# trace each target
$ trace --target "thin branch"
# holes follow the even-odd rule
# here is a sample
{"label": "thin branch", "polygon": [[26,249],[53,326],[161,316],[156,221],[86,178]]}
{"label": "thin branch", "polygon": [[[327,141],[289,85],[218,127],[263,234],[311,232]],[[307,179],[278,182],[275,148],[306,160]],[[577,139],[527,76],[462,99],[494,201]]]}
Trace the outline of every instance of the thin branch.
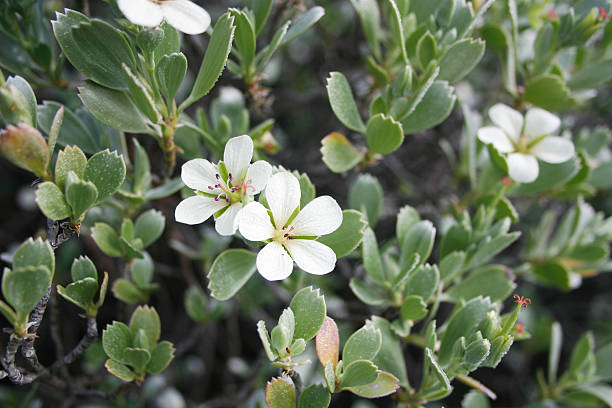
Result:
{"label": "thin branch", "polygon": [[62,367],[70,364],[82,355],[85,351],[92,343],[94,339],[98,336],[97,324],[96,319],[92,317],[87,317],[87,327],[86,332],[84,336],[74,348],[74,349],[67,354],[61,359],[57,360],[50,368],[50,371],[54,371]]}

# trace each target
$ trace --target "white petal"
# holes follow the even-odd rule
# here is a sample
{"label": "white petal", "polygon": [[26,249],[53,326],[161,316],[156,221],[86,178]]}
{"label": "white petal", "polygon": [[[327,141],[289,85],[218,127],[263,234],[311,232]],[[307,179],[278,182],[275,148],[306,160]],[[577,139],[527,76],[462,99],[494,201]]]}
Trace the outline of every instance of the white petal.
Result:
{"label": "white petal", "polygon": [[134,24],[151,27],[159,25],[163,19],[163,13],[161,7],[152,1],[148,0],[118,0],[117,3],[118,7],[127,19]]}
{"label": "white petal", "polygon": [[293,269],[293,260],[279,242],[274,241],[269,243],[258,253],[256,263],[259,273],[266,279],[270,281],[282,280],[288,277],[291,273]]}
{"label": "white petal", "polygon": [[291,235],[300,236],[318,236],[328,234],[338,229],[342,222],[343,217],[341,209],[335,199],[329,196],[321,196],[309,202],[299,213],[291,224],[294,228]]}
{"label": "white petal", "polygon": [[478,130],[478,137],[480,141],[486,144],[491,144],[501,153],[509,153],[515,151],[515,149],[511,141],[506,134],[500,128],[492,126],[484,127]]}
{"label": "white petal", "polygon": [[193,159],[182,165],[181,177],[185,185],[193,189],[205,192],[215,193],[219,194],[220,190],[215,188],[212,190],[208,188],[214,186],[218,182],[216,178],[217,170],[216,166],[205,159]]}
{"label": "white petal", "polygon": [[507,160],[509,171],[509,176],[515,181],[523,183],[530,183],[537,179],[539,172],[539,168],[537,160],[534,156],[520,153],[513,153],[508,156]]}
{"label": "white petal", "polygon": [[523,122],[523,116],[517,111],[504,104],[497,104],[489,109],[489,116],[493,122],[505,132],[511,140],[517,141],[519,138],[522,130]]}
{"label": "white petal", "polygon": [[251,138],[246,135],[231,138],[226,144],[224,154],[224,163],[229,173],[231,173],[234,180],[242,180],[250,163],[253,153],[253,143]]}
{"label": "white petal", "polygon": [[286,246],[298,267],[309,273],[317,275],[321,275],[329,273],[335,268],[336,256],[333,250],[327,246],[317,241],[311,240],[294,239],[287,241]]}
{"label": "white petal", "polygon": [[525,120],[525,125],[524,134],[530,139],[534,139],[540,136],[551,134],[559,128],[560,124],[560,120],[558,117],[547,111],[539,108],[532,108],[526,113]]}
{"label": "white petal", "polygon": [[202,223],[215,213],[225,207],[227,203],[221,200],[216,202],[214,198],[196,195],[195,196],[189,197],[179,203],[175,210],[175,218],[177,222],[179,222],[191,225]]}
{"label": "white petal", "polygon": [[260,192],[266,185],[270,177],[272,170],[271,166],[267,161],[261,160],[250,165],[247,171],[245,178],[245,182],[251,182],[248,184],[254,188],[247,188],[247,194],[254,195]]}
{"label": "white petal", "polygon": [[190,35],[201,34],[209,27],[211,19],[207,11],[188,0],[165,0],[160,3],[164,16],[169,24],[178,30]]}
{"label": "white petal", "polygon": [[240,215],[239,226],[240,233],[247,239],[251,241],[263,241],[272,238],[274,235],[274,228],[272,224],[267,210],[263,205],[258,202],[251,202],[243,208]]}
{"label": "white petal", "polygon": [[239,202],[234,204],[233,204],[220,216],[216,218],[215,227],[216,231],[221,235],[230,236],[234,234],[238,228],[240,216],[239,212],[240,213],[243,208],[243,204]]}
{"label": "white petal", "polygon": [[537,143],[530,151],[538,158],[549,163],[561,163],[566,161],[573,157],[575,153],[575,149],[573,144],[570,140],[557,136],[549,136]]}
{"label": "white petal", "polygon": [[285,226],[288,219],[299,205],[301,193],[299,183],[296,177],[290,173],[286,172],[280,172],[275,174],[270,178],[266,187],[265,194],[269,207],[273,215],[274,221],[277,227]]}

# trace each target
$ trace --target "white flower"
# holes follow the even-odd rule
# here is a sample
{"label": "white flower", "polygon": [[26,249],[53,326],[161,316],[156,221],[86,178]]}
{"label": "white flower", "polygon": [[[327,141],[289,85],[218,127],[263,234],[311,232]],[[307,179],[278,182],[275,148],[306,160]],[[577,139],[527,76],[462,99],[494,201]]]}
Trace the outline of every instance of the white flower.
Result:
{"label": "white flower", "polygon": [[202,223],[215,213],[216,220],[215,228],[220,235],[233,235],[237,230],[239,219],[239,214],[245,205],[252,200],[254,195],[260,192],[266,185],[271,173],[271,167],[268,162],[262,160],[250,164],[253,152],[253,143],[250,137],[246,135],[232,138],[227,142],[224,153],[224,161],[216,165],[205,159],[193,159],[183,165],[181,176],[184,184],[196,191],[196,195],[188,198],[179,203],[175,211],[176,221],[192,225]]}
{"label": "white flower", "polygon": [[517,111],[503,104],[496,104],[488,110],[489,117],[496,126],[484,127],[478,130],[478,137],[484,144],[492,144],[501,154],[507,154],[507,160],[509,176],[517,182],[526,183],[532,182],[537,179],[539,172],[538,159],[551,163],[562,163],[574,156],[575,151],[573,143],[569,140],[558,136],[550,136],[550,134],[558,129],[560,124],[559,118],[549,112],[539,108],[532,108],[526,113],[525,118]]}
{"label": "white flower", "polygon": [[328,196],[321,196],[311,201],[292,218],[299,206],[301,193],[299,182],[295,176],[287,172],[279,172],[271,177],[265,190],[265,195],[270,211],[258,202],[252,202],[243,208],[239,225],[240,233],[247,239],[253,241],[269,241],[258,254],[256,264],[259,272],[266,280],[283,280],[291,274],[294,261],[300,268],[309,273],[319,275],[331,272],[335,268],[336,256],[332,249],[314,239],[315,237],[328,234],[338,229],[342,222],[342,212],[336,201]]}
{"label": "white flower", "polygon": [[164,18],[167,22],[178,30],[188,34],[199,34],[204,32],[209,27],[211,20],[210,15],[204,9],[188,0],[117,0],[118,7],[128,20],[134,24],[151,27],[158,26]]}

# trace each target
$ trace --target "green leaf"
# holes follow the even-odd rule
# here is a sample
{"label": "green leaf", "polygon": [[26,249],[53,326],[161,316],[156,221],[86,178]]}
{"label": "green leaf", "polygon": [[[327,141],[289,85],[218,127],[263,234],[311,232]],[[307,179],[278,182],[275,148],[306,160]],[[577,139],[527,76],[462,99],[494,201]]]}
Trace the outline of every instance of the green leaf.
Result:
{"label": "green leaf", "polygon": [[344,368],[341,382],[338,386],[342,389],[363,385],[369,384],[375,381],[377,377],[378,369],[371,361],[363,360],[356,360],[345,366]]}
{"label": "green leaf", "polygon": [[216,258],[211,267],[208,275],[209,283],[208,287],[211,291],[211,295],[218,300],[226,300],[232,297],[246,283],[256,270],[256,254],[244,249],[231,249],[223,252]]}
{"label": "green leaf", "polygon": [[433,36],[428,31],[420,38],[417,44],[417,54],[418,60],[422,68],[425,69],[429,64],[431,60],[435,59],[436,55],[436,42]]}
{"label": "green leaf", "polygon": [[[126,84],[123,80],[122,63],[131,68],[135,68],[136,62],[133,52],[123,33],[102,20],[93,19],[88,22],[84,22],[72,27],[72,39],[78,49],[76,58],[80,60],[84,59],[93,62],[93,69],[86,72],[79,70],[90,79],[104,87],[117,89],[125,88]],[[77,69],[80,61],[70,60]]]}
{"label": "green leaf", "polygon": [[131,275],[132,279],[137,286],[141,289],[145,289],[151,286],[151,282],[153,277],[154,267],[153,261],[150,256],[147,252],[143,252],[143,258],[133,260],[131,264]]}
{"label": "green leaf", "polygon": [[143,373],[145,366],[150,362],[151,356],[148,350],[141,348],[133,348],[129,347],[125,349],[124,356],[127,364],[133,367],[137,373]]}
{"label": "green leaf", "polygon": [[[69,109],[59,103],[50,101],[43,101],[43,104],[38,106],[39,127],[44,132],[49,134],[53,125],[53,121],[60,109],[64,109],[62,124],[57,141],[58,145],[67,146],[72,145],[77,146],[84,151],[88,153],[93,154],[100,150],[98,142],[91,134],[88,129],[78,116]],[[71,169],[79,175],[75,168]]]}
{"label": "green leaf", "polygon": [[380,59],[381,55],[380,44],[380,34],[381,30],[380,25],[380,11],[377,2],[374,0],[350,0],[353,6],[359,15],[362,28],[365,36],[376,59]]}
{"label": "green leaf", "polygon": [[109,373],[122,380],[123,381],[129,382],[133,381],[136,377],[134,373],[126,366],[114,360],[109,359],[105,361],[105,366]]}
{"label": "green leaf", "polygon": [[122,278],[118,278],[113,282],[112,291],[115,297],[120,300],[126,303],[131,304],[138,303],[143,300],[143,293],[132,283],[126,279]]}
{"label": "green leaf", "polygon": [[266,401],[270,408],[295,408],[296,396],[295,390],[288,382],[281,378],[274,378],[266,384]]}
{"label": "green leaf", "polygon": [[330,247],[335,252],[337,257],[340,258],[350,254],[360,243],[364,234],[364,230],[367,225],[367,223],[360,212],[355,210],[343,210],[343,218],[341,226],[337,230],[330,234],[319,237],[317,240],[322,243]]}
{"label": "green leaf", "polygon": [[380,349],[382,342],[382,337],[381,330],[376,327],[372,322],[366,321],[365,325],[350,336],[344,346],[342,357],[343,364],[346,366],[352,362],[358,360],[372,360],[376,356]]}
{"label": "green leaf", "polygon": [[125,363],[124,354],[125,349],[131,346],[132,342],[132,335],[128,326],[121,322],[114,321],[112,324],[106,326],[106,328],[103,332],[102,337],[102,344],[105,352],[111,359],[121,363]]}
{"label": "green leaf", "polygon": [[151,179],[150,162],[146,151],[134,137],[133,141],[134,145],[134,167],[132,191],[137,194],[141,194],[149,191],[151,184]]}
{"label": "green leaf", "polygon": [[263,320],[259,320],[257,324],[257,330],[266,354],[266,355],[270,361],[275,361],[278,357],[276,353],[272,348],[271,344],[271,340]]}
{"label": "green leaf", "polygon": [[599,61],[589,64],[571,76],[567,82],[567,84],[572,90],[585,89],[596,89],[608,82],[612,79],[612,59],[606,59],[608,60]]}
{"label": "green leaf", "polygon": [[180,177],[175,177],[177,178],[172,179],[166,183],[147,191],[144,196],[147,201],[154,200],[167,197],[175,193],[181,189],[184,185]]}
{"label": "green leaf", "polygon": [[391,374],[383,371],[380,371],[375,381],[369,384],[355,387],[347,388],[345,389],[359,396],[366,398],[380,398],[392,394],[399,388],[398,379]]}
{"label": "green leaf", "polygon": [[326,315],[326,306],[324,297],[320,293],[319,289],[315,289],[311,286],[302,289],[295,294],[290,303],[290,307],[295,317],[295,329],[293,338],[301,338],[307,341],[311,339],[315,336],[322,326]]}
{"label": "green leaf", "polygon": [[484,318],[489,310],[493,310],[489,299],[480,297],[477,297],[470,300],[463,306],[454,312],[450,318],[447,327],[441,340],[440,348],[438,354],[438,360],[443,367],[449,362],[456,340],[462,337],[469,338]]}
{"label": "green leaf", "polygon": [[339,72],[332,72],[327,80],[327,90],[330,103],[333,111],[338,119],[348,128],[361,133],[365,133],[366,127],[362,120],[358,110],[349,84],[345,76]]}
{"label": "green leaf", "polygon": [[277,326],[272,329],[271,334],[271,343],[274,349],[278,351],[285,351],[286,349],[290,345],[291,341],[290,335],[284,326]]}
{"label": "green leaf", "polygon": [[330,392],[335,392],[335,380],[336,382],[335,373],[335,368],[332,362],[330,361],[325,365],[324,372],[324,376],[327,387]]}
{"label": "green leaf", "polygon": [[377,221],[383,202],[383,194],[382,187],[376,178],[368,174],[360,174],[350,188],[348,198],[350,207],[354,209],[363,211],[367,217],[370,226],[374,227]]}
{"label": "green leaf", "polygon": [[399,339],[393,332],[391,328],[391,324],[386,320],[374,315],[371,319],[372,323],[381,331],[382,339],[381,348],[372,361],[380,369],[393,375],[397,378],[400,385],[409,390],[410,389],[404,355],[402,349],[402,345]]}
{"label": "green leaf", "polygon": [[126,167],[122,157],[118,155],[116,151],[111,152],[107,149],[97,153],[90,158],[87,163],[84,176],[85,180],[90,181],[97,187],[98,193],[97,202],[100,202],[114,194],[124,181],[126,174]]}
{"label": "green leaf", "polygon": [[144,331],[150,343],[151,344],[156,344],[161,334],[161,323],[157,313],[153,307],[145,306],[139,306],[132,314],[129,325],[133,339],[141,328]]}
{"label": "green leaf", "polygon": [[154,51],[155,63],[157,65],[163,56],[172,54],[180,52],[180,38],[177,30],[172,26],[165,21],[159,26],[164,31],[164,36],[163,38]]}
{"label": "green leaf", "polygon": [[321,150],[323,161],[332,172],[339,173],[346,171],[354,167],[360,162],[363,157],[363,153],[359,152],[348,140],[343,134],[334,131],[321,140],[322,145]]}
{"label": "green leaf", "polygon": [[331,395],[327,389],[321,385],[311,385],[303,390],[300,395],[298,399],[298,408],[328,408],[331,401]]}
{"label": "green leaf", "polygon": [[[86,23],[90,21],[85,15],[70,9],[66,9],[64,14],[56,13],[56,20],[51,22],[55,36],[64,54],[67,58],[77,70],[86,76],[107,87],[114,88],[120,88],[125,87],[122,75],[113,75],[113,67],[108,67],[109,71],[105,71],[106,65],[101,65],[97,57],[91,58],[85,55],[88,49],[83,50],[74,38],[72,29],[82,23]],[[125,41],[122,36],[121,41]],[[108,55],[106,51],[104,55]]]}
{"label": "green leaf", "polygon": [[12,306],[18,317],[25,319],[47,292],[48,288],[51,283],[51,273],[47,267],[43,265],[31,266],[16,267],[12,270],[7,268],[4,269],[2,280],[2,292],[8,304]]}
{"label": "green leaf", "polygon": [[439,271],[436,265],[425,264],[409,275],[405,287],[406,288],[405,293],[406,296],[415,295],[419,296],[426,302],[432,297],[438,288],[439,280]]}
{"label": "green leaf", "polygon": [[551,286],[561,290],[567,291],[571,289],[571,282],[570,271],[562,264],[556,261],[550,261],[544,263],[533,265],[533,273],[539,282]]}
{"label": "green leaf", "polygon": [[588,363],[588,359],[593,356],[594,342],[593,334],[591,332],[587,332],[580,338],[574,347],[570,359],[569,366],[565,374],[566,375],[571,375],[580,378],[580,372],[584,365]]}
{"label": "green leaf", "polygon": [[30,120],[27,124],[35,128],[37,125],[37,109],[36,96],[31,86],[25,79],[18,75],[13,76],[9,76],[6,81],[6,86],[10,88],[15,89],[18,93],[22,95],[25,101],[27,106],[28,114]]}
{"label": "green leaf", "polygon": [[608,407],[612,407],[612,387],[606,384],[600,383],[595,383],[593,384],[583,384],[577,387],[578,391],[589,395],[604,403]]}
{"label": "green leaf", "polygon": [[468,38],[454,43],[442,56],[440,60],[440,71],[438,79],[447,81],[450,83],[454,83],[460,80],[473,70],[484,55],[485,47],[485,42],[479,39]]}
{"label": "green leaf", "polygon": [[113,228],[106,223],[98,222],[93,227],[91,230],[92,237],[100,249],[107,255],[114,257],[121,257],[123,253],[119,237]]}
{"label": "green leaf", "polygon": [[282,327],[287,334],[290,343],[294,339],[295,321],[295,317],[291,308],[285,308],[280,317],[278,322],[278,326]]}
{"label": "green leaf", "polygon": [[490,297],[492,301],[500,301],[506,298],[516,286],[509,278],[505,267],[496,265],[490,265],[475,270],[471,273],[467,277],[451,287],[445,294],[448,298],[455,302],[461,299],[468,300],[481,295],[485,297]]}
{"label": "green leaf", "polygon": [[464,252],[460,251],[454,251],[449,254],[442,259],[439,264],[440,277],[443,283],[447,283],[450,282],[457,277],[457,275],[461,272],[466,256]]}
{"label": "green leaf", "polygon": [[151,351],[150,355],[151,357],[149,362],[146,368],[146,372],[153,374],[158,374],[162,372],[169,364],[173,358],[175,350],[173,344],[167,341],[162,341],[155,346]]}
{"label": "green leaf", "polygon": [[50,155],[53,155],[61,129],[63,123],[63,119],[65,110],[62,106],[56,113],[53,119],[51,127],[49,133],[48,137],[48,141],[49,151]]}
{"label": "green leaf", "polygon": [[86,311],[87,311],[91,304],[93,304],[93,299],[98,290],[98,281],[90,277],[88,277],[69,284],[66,288],[59,285],[57,287],[57,292],[63,297]]}
{"label": "green leaf", "polygon": [[287,44],[302,34],[317,22],[325,13],[324,8],[318,6],[310,9],[304,13],[299,16],[296,20],[291,26],[283,40],[281,44]]}
{"label": "green leaf", "polygon": [[322,366],[326,367],[329,362],[335,370],[338,363],[340,342],[339,344],[339,334],[337,326],[334,320],[327,315],[322,326],[316,335],[315,343],[317,356]]}
{"label": "green leaf", "polygon": [[569,109],[577,105],[577,100],[572,96],[570,91],[562,78],[556,75],[548,74],[535,77],[528,81],[525,87],[524,99],[543,109],[553,112],[557,112]]}
{"label": "green leaf", "polygon": [[505,336],[499,336],[492,341],[489,353],[485,359],[481,364],[481,366],[486,367],[495,368],[499,363],[503,357],[509,350],[513,343],[514,338],[510,334]]}
{"label": "green leaf", "polygon": [[50,271],[52,278],[55,270],[55,256],[52,247],[48,242],[38,238],[35,240],[30,238],[21,244],[14,254],[12,262],[15,269],[33,266],[33,267],[44,266]]}
{"label": "green leaf", "polygon": [[207,94],[212,88],[220,76],[226,63],[231,47],[235,27],[234,24],[234,18],[229,12],[222,15],[218,20],[215,26],[191,93],[185,102],[183,102],[179,108],[181,111]]}
{"label": "green leaf", "polygon": [[153,209],[151,209],[140,215],[136,220],[134,227],[134,237],[142,240],[143,248],[147,247],[160,237],[163,232],[165,225],[165,218],[161,212]]}
{"label": "green leaf", "polygon": [[96,187],[92,182],[80,180],[73,172],[69,172],[66,180],[65,199],[72,209],[72,213],[73,219],[78,220],[85,214],[85,212],[95,204],[98,195],[98,191]]}
{"label": "green leaf", "polygon": [[435,358],[433,353],[430,348],[425,348],[425,358],[424,363],[425,369],[424,369],[426,379],[429,375],[430,368],[434,376],[437,380],[439,389],[433,392],[440,392],[441,397],[448,395],[452,389],[450,382],[446,374],[438,362]]}
{"label": "green leaf", "polygon": [[61,220],[70,217],[70,210],[62,192],[53,182],[44,182],[39,185],[36,194],[36,202],[45,216],[53,220]]}
{"label": "green leaf", "polygon": [[465,250],[468,246],[470,244],[472,232],[470,227],[461,222],[457,222],[450,227],[442,238],[440,245],[440,257],[442,258],[451,253],[457,251]]}
{"label": "green leaf", "polygon": [[151,122],[156,124],[160,122],[161,116],[149,91],[145,85],[139,77],[135,75],[127,65],[123,64],[123,72],[128,88],[131,99],[140,112],[144,114]]}
{"label": "green leaf", "polygon": [[467,263],[467,268],[477,267],[485,264],[519,238],[521,232],[517,231],[507,234],[501,235],[492,239],[491,237],[487,237],[479,243],[478,248]]}
{"label": "green leaf", "polygon": [[14,326],[18,325],[18,321],[17,316],[15,312],[9,305],[4,302],[0,300],[0,312],[7,320],[10,324]]}
{"label": "green leaf", "polygon": [[254,58],[256,49],[256,38],[255,29],[251,21],[248,17],[246,13],[236,9],[229,9],[234,18],[235,26],[235,33],[234,42],[239,53],[241,65],[248,70],[250,68]]}
{"label": "green leaf", "polygon": [[135,133],[150,133],[147,123],[147,119],[141,114],[139,110],[126,93],[122,91],[105,88],[87,80],[84,87],[78,88],[81,101],[94,116],[103,123],[115,129],[126,132]]}
{"label": "green leaf", "polygon": [[416,223],[407,233],[402,240],[403,242],[401,247],[400,268],[404,269],[410,266],[410,260],[414,254],[419,254],[419,261],[418,265],[423,264],[428,259],[433,247],[436,231],[433,225],[430,221],[424,220]]}
{"label": "green leaf", "polygon": [[202,322],[206,320],[207,316],[207,307],[208,303],[207,298],[203,290],[195,286],[190,286],[186,291],[184,297],[184,305],[187,312],[190,318],[196,322]]}
{"label": "green leaf", "polygon": [[71,277],[74,282],[87,278],[93,278],[97,283],[98,276],[97,271],[95,266],[89,257],[85,256],[81,256],[73,261],[71,268]]}
{"label": "green leaf", "polygon": [[66,146],[63,150],[59,151],[58,154],[55,166],[55,182],[61,191],[64,191],[64,186],[67,175],[71,171],[79,178],[84,178],[85,168],[87,164],[87,159],[85,155],[78,146]]}
{"label": "green leaf", "polygon": [[444,81],[435,81],[427,91],[420,102],[409,115],[400,120],[405,134],[410,134],[427,129],[431,128],[439,124],[449,116],[454,104],[456,97],[454,94],[454,88],[450,86]]}
{"label": "green leaf", "polygon": [[170,104],[171,104],[185,76],[187,69],[187,59],[182,53],[178,52],[163,56],[156,65],[156,73],[160,89],[166,100]]}
{"label": "green leaf", "polygon": [[259,35],[262,30],[265,26],[266,21],[270,13],[273,4],[273,0],[253,0],[251,6],[253,12],[255,23],[255,29],[256,35]]}
{"label": "green leaf", "polygon": [[375,282],[380,284],[384,284],[386,280],[378,245],[374,231],[368,227],[365,230],[362,242],[362,254],[363,264],[369,278]]}
{"label": "green leaf", "polygon": [[402,22],[402,16],[395,1],[393,0],[387,0],[386,3],[388,4],[389,14],[389,25],[391,26],[391,30],[393,34],[392,38],[397,44],[399,46],[402,58],[404,64],[408,65],[409,61],[408,56],[406,50],[406,41],[404,33],[404,28]]}
{"label": "green leaf", "polygon": [[562,334],[561,325],[557,322],[553,322],[551,326],[550,341],[548,360],[548,380],[550,384],[555,384],[556,382],[561,352],[562,342]]}
{"label": "green leaf", "polygon": [[387,154],[391,153],[400,147],[404,139],[404,135],[401,124],[389,116],[388,117],[381,113],[371,117],[368,121],[366,128],[366,139],[369,146],[374,153]]}
{"label": "green leaf", "polygon": [[604,346],[598,349],[595,354],[596,366],[596,376],[605,381],[609,381],[612,377],[612,343],[609,343]]}
{"label": "green leaf", "polygon": [[401,208],[397,216],[396,227],[396,235],[401,248],[403,244],[404,238],[408,237],[408,233],[413,226],[419,221],[420,221],[420,217],[417,211],[412,207],[407,205]]}
{"label": "green leaf", "polygon": [[387,295],[384,295],[383,293],[376,290],[376,287],[373,287],[360,280],[356,278],[352,278],[349,283],[349,286],[357,298],[362,302],[369,305],[376,306],[381,306],[388,303]]}
{"label": "green leaf", "polygon": [[256,61],[258,61],[256,69],[256,72],[259,72],[264,69],[264,68],[272,56],[280,46],[285,35],[292,21],[288,21],[284,24],[278,28],[269,44],[256,56]]}
{"label": "green leaf", "polygon": [[461,408],[491,408],[489,401],[486,395],[481,392],[477,390],[472,390],[465,394],[461,404]]}
{"label": "green leaf", "polygon": [[403,320],[417,321],[421,319],[426,316],[427,312],[427,305],[423,302],[423,298],[419,296],[415,295],[410,295],[405,298],[402,304],[401,309],[401,316]]}

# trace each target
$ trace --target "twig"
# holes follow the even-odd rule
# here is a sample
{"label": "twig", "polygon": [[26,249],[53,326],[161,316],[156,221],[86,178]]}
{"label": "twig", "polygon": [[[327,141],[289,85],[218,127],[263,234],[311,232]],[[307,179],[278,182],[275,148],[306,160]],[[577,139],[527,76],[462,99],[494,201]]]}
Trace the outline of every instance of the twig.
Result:
{"label": "twig", "polygon": [[129,388],[133,383],[122,383],[121,385],[113,390],[109,391],[105,391],[88,389],[78,389],[73,391],[75,396],[84,396],[97,398],[105,400],[110,400]]}
{"label": "twig", "polygon": [[52,285],[50,285],[45,295],[39,302],[30,316],[30,320],[28,332],[28,338],[23,343],[21,351],[23,356],[25,357],[37,373],[40,373],[44,371],[44,367],[39,362],[34,346],[34,342],[36,337],[36,333],[42,321],[42,318],[45,312],[50,297]]}
{"label": "twig", "polygon": [[177,344],[174,355],[175,358],[182,355],[191,349],[195,345],[197,341],[203,333],[206,327],[205,325],[198,325],[191,333],[189,336],[179,343]]}
{"label": "twig", "polygon": [[[59,314],[57,304],[57,297],[56,292],[53,292],[50,299],[51,305],[51,309],[50,313],[51,317],[51,334],[52,340],[55,346],[56,361],[61,360],[64,353],[64,349],[60,331],[59,318]],[[62,366],[61,375],[64,378],[69,378],[69,373],[65,366]]]}
{"label": "twig", "polygon": [[293,382],[296,391],[296,395],[300,394],[302,390],[302,382],[300,374],[296,371],[292,369],[286,372]]}
{"label": "twig", "polygon": [[24,340],[23,338],[15,334],[11,334],[10,338],[5,351],[5,356],[0,361],[8,379],[14,383],[21,385],[32,383],[36,377],[36,375],[27,373],[27,374],[22,373],[15,363],[15,357],[18,350]]}
{"label": "twig", "polygon": [[84,336],[74,348],[74,349],[67,354],[62,358],[58,360],[50,367],[50,371],[54,371],[60,368],[73,362],[84,353],[86,349],[90,346],[94,339],[98,337],[97,323],[95,318],[89,317],[87,320],[87,327],[86,332]]}

